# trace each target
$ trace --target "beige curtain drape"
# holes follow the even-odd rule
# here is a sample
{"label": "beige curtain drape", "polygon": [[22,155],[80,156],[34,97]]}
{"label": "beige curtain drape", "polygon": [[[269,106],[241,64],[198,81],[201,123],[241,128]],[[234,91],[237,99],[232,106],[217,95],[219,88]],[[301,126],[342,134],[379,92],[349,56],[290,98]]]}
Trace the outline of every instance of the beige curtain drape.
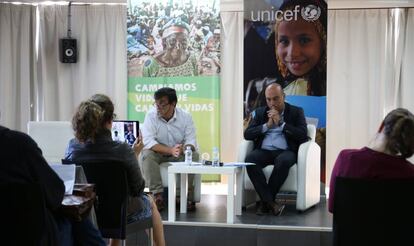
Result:
{"label": "beige curtain drape", "polygon": [[366,145],[373,139],[382,120],[389,111],[397,107],[405,107],[414,113],[414,101],[412,96],[414,74],[412,69],[414,49],[413,30],[413,9],[349,9],[347,10],[329,10],[328,15],[328,80],[327,113],[327,168],[328,186],[332,168],[339,152],[346,148],[360,148]]}
{"label": "beige curtain drape", "polygon": [[72,38],[77,38],[78,54],[78,62],[64,64],[59,61],[59,39],[67,36],[67,5],[39,5],[39,54],[38,63],[39,71],[38,88],[39,120],[69,120],[78,104],[96,93],[103,93],[109,95],[113,100],[116,106],[116,111],[120,118],[126,118],[127,88],[126,41],[126,5],[73,5],[71,12],[71,22]]}
{"label": "beige curtain drape", "polygon": [[35,48],[35,17],[36,7],[29,5],[18,5],[7,3],[0,3],[0,115],[0,124],[15,130],[26,131],[26,125],[31,116],[31,110],[33,94],[33,87],[36,77]]}

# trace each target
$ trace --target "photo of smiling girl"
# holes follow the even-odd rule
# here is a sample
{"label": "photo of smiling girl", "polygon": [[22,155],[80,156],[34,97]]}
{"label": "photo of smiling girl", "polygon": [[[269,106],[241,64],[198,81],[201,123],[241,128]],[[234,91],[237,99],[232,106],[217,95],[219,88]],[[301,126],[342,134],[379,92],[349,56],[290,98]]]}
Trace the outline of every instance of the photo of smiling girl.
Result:
{"label": "photo of smiling girl", "polygon": [[275,32],[275,50],[277,63],[277,67],[281,75],[285,94],[290,95],[301,95],[322,96],[326,96],[326,45],[327,39],[326,30],[327,28],[326,13],[327,6],[324,0],[319,1],[315,0],[287,0],[281,5],[280,10],[285,11],[293,10],[296,6],[300,6],[301,12],[296,19],[282,20],[277,19],[274,30]]}

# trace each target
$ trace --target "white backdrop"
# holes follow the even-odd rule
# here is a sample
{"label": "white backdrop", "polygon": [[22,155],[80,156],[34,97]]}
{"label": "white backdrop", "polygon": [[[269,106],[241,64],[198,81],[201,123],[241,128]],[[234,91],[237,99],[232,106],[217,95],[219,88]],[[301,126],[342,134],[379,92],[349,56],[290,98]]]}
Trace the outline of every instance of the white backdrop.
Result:
{"label": "white backdrop", "polygon": [[243,78],[243,40],[244,36],[243,23],[243,12],[228,12],[222,11],[221,15],[222,21],[222,58],[221,83],[221,129],[220,133],[221,147],[222,152],[221,157],[223,161],[236,161],[239,142],[243,137]]}
{"label": "white backdrop", "polygon": [[[26,131],[26,125],[29,120],[69,120],[79,102],[86,99],[95,93],[106,93],[115,101],[116,111],[120,118],[126,118],[127,76],[126,55],[126,4],[108,5],[72,5],[72,37],[78,39],[78,62],[74,64],[64,64],[59,62],[59,39],[67,36],[67,3],[63,5],[52,5],[48,4],[28,5],[0,4],[0,110],[2,114],[0,124],[17,130]],[[36,29],[39,36],[38,53],[36,53]],[[36,7],[39,14],[39,20],[36,19]]]}
{"label": "white backdrop", "polygon": [[0,111],[1,115],[0,120],[0,124],[16,129],[25,129],[27,121],[30,119],[30,103],[31,87],[35,76],[34,61],[34,47],[33,43],[35,32],[34,25],[35,7],[28,5],[18,5],[4,4],[0,3]]}
{"label": "white backdrop", "polygon": [[400,93],[399,102],[400,105],[403,105],[413,111],[414,109],[414,74],[414,29],[414,8],[410,8],[408,12],[405,30],[405,35],[404,48],[403,52],[401,71],[401,85],[399,93]]}
{"label": "white backdrop", "polygon": [[[359,10],[329,10],[328,15],[328,74],[327,119],[327,172],[328,182],[334,162],[339,151],[345,148],[359,148],[369,143],[373,138],[384,116],[391,110],[397,107],[405,107],[414,112],[413,97],[409,97],[407,89],[413,90],[412,80],[414,79],[412,71],[408,71],[408,66],[412,70],[412,58],[414,43],[413,35],[414,27],[412,22],[414,12],[410,9],[408,18],[411,22],[405,26],[408,10],[379,9]],[[402,66],[404,73],[400,80]]]}
{"label": "white backdrop", "polygon": [[76,106],[82,101],[96,93],[104,93],[111,97],[116,105],[116,111],[120,118],[126,118],[127,75],[126,56],[126,5],[100,5],[72,6],[72,16],[71,20],[72,37],[78,39],[78,63],[69,64],[59,63],[59,39],[66,37],[67,23],[67,6],[55,5],[39,5],[40,27],[39,52],[39,77],[38,81],[39,95],[39,120],[69,120],[73,114]]}

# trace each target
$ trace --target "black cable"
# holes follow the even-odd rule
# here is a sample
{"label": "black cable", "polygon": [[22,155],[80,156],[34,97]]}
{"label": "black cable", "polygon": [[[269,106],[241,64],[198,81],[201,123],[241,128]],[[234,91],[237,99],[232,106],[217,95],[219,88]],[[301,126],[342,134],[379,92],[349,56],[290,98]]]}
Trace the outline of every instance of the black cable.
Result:
{"label": "black cable", "polygon": [[68,22],[67,37],[70,38],[71,38],[71,9],[72,1],[69,1],[68,10]]}

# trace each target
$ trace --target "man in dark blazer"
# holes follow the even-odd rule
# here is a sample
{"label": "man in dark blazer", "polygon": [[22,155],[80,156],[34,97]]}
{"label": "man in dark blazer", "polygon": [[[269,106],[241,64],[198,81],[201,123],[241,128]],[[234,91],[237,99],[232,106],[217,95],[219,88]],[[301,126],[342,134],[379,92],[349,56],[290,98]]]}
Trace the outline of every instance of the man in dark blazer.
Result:
{"label": "man in dark blazer", "polygon": [[[285,207],[275,202],[276,195],[287,178],[290,167],[296,164],[299,145],[307,140],[307,126],[303,110],[302,108],[285,103],[285,95],[281,86],[275,82],[265,87],[266,107],[261,107],[252,112],[252,118],[244,134],[245,140],[254,140],[254,150],[247,154],[245,161],[256,165],[247,166],[247,172],[261,200],[257,210],[256,214],[261,215],[270,210],[275,216],[280,214]],[[262,169],[268,165],[275,165],[268,184]]]}

